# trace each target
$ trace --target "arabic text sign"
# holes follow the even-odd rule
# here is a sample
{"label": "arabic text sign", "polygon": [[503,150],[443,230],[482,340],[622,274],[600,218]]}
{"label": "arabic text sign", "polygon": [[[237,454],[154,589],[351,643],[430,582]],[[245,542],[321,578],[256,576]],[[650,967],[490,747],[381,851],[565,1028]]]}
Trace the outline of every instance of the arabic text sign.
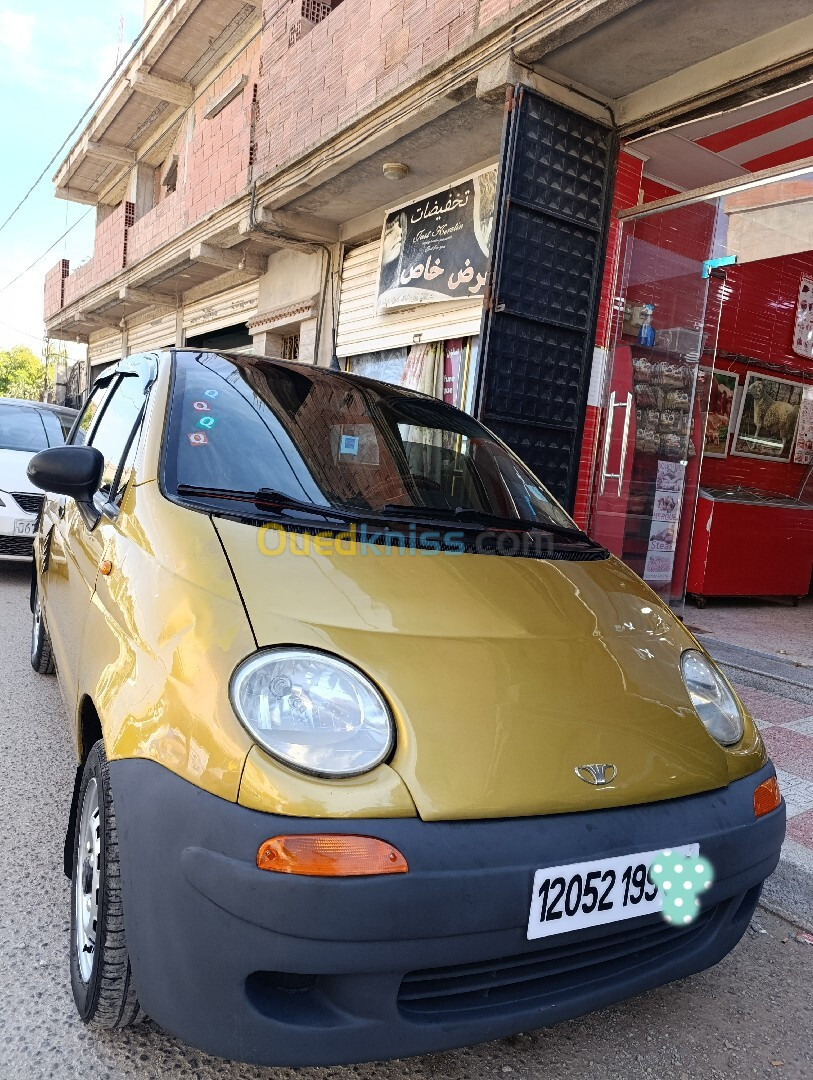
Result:
{"label": "arabic text sign", "polygon": [[468,300],[483,296],[487,279],[495,202],[497,170],[493,167],[407,206],[393,210],[387,215],[382,236],[381,259],[377,306],[379,312],[428,303]]}

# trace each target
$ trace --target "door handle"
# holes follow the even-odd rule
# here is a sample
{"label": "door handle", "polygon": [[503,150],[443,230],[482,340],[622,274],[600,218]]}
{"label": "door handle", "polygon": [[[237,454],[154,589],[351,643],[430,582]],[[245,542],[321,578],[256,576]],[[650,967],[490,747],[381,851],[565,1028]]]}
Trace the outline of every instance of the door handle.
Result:
{"label": "door handle", "polygon": [[[628,448],[629,432],[631,420],[632,393],[628,391],[625,401],[617,402],[614,390],[609,396],[607,425],[605,435],[599,495],[604,495],[607,480],[617,480],[617,493],[620,498],[622,492],[624,472]],[[624,426],[622,434],[621,454],[618,473],[612,473],[608,472],[609,457],[611,446],[614,425],[615,409],[623,408],[625,412]]]}

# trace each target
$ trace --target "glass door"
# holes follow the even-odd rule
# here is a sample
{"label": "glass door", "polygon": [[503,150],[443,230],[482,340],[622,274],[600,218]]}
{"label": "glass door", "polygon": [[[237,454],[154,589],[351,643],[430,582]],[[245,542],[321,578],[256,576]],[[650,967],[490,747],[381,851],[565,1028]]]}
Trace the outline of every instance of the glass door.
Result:
{"label": "glass door", "polygon": [[694,203],[633,220],[624,227],[618,307],[603,402],[605,423],[594,494],[591,534],[638,573],[673,609],[682,610],[685,590],[719,312],[717,288],[710,294],[707,262],[714,252],[717,211],[716,203]]}

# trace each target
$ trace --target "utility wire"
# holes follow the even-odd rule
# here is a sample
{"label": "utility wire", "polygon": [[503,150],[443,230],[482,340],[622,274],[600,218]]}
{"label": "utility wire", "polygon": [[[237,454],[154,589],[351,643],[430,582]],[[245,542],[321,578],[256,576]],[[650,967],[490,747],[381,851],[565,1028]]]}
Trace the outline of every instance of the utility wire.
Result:
{"label": "utility wire", "polygon": [[58,159],[75,134],[79,131],[83,123],[115,79],[143,37],[151,27],[161,9],[160,5],[143,27],[119,63],[100,89],[77,123],[67,136],[20,201],[0,225],[0,234],[25,204]]}
{"label": "utility wire", "polygon": [[38,257],[24,270],[19,273],[10,281],[0,289],[0,296],[20,280],[24,276],[37,266],[53,249],[59,245],[65,237],[92,213],[92,208],[79,218]]}

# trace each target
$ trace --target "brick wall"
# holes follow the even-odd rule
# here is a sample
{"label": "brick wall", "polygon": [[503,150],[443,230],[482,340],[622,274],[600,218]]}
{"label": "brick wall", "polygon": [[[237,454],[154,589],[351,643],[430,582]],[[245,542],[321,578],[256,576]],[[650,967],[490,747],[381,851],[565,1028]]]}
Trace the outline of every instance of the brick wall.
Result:
{"label": "brick wall", "polygon": [[[263,31],[195,102],[192,129],[185,124],[173,151],[179,159],[177,187],[123,234],[120,207],[99,226],[94,260],[72,273],[65,283],[65,305],[118,273],[126,260],[133,265],[188,227],[248,189],[252,180],[274,170],[336,133],[384,96],[412,83],[420,70],[439,61],[477,31],[516,8],[537,6],[536,0],[346,0],[310,31],[290,46],[290,29],[302,16],[302,0],[280,5],[279,0],[265,0]],[[213,118],[204,117],[210,101],[243,74],[249,80],[241,93]],[[252,148],[253,86],[257,87],[255,144]],[[49,303],[56,303],[52,288]]]}
{"label": "brick wall", "polygon": [[[167,194],[155,207],[136,222],[130,232],[129,243],[130,264],[135,263],[170,240],[196,221],[222,206],[249,187],[250,173],[253,91],[259,79],[261,44],[259,37],[203,91],[193,107],[195,111],[192,135],[188,139],[185,125],[169,155],[177,154],[179,160],[176,190]],[[242,92],[214,117],[206,118],[204,114],[210,103],[240,76],[246,76],[248,81]]]}
{"label": "brick wall", "polygon": [[64,304],[64,283],[69,273],[69,263],[68,259],[62,259],[46,274],[44,290],[44,314],[46,319],[60,311]]}
{"label": "brick wall", "polygon": [[437,62],[473,34],[515,8],[536,6],[528,0],[425,0],[346,0],[308,33],[289,48],[290,27],[298,19],[302,6],[295,2],[280,9],[278,0],[266,0],[262,48],[263,76],[260,86],[260,135],[258,155],[259,173],[273,171],[352,121],[382,97],[411,83],[422,68]]}
{"label": "brick wall", "polygon": [[64,304],[68,305],[98,285],[114,277],[127,265],[128,253],[128,234],[133,224],[135,207],[133,203],[123,201],[97,227],[95,236],[94,255],[92,259],[65,278],[64,285]]}

